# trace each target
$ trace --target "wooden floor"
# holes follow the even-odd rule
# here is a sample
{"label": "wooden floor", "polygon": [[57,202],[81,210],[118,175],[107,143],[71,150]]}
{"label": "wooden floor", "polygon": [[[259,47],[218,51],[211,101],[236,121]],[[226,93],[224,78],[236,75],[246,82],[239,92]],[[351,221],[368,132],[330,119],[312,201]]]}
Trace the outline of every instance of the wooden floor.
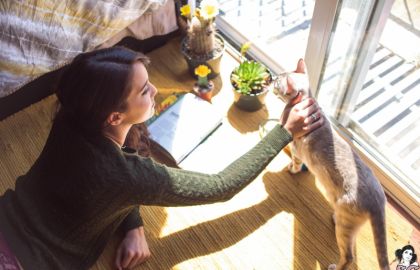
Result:
{"label": "wooden floor", "polygon": [[[309,172],[294,176],[287,172],[288,156],[282,152],[253,183],[228,202],[202,206],[173,208],[141,207],[148,241],[152,254],[151,259],[137,269],[276,269],[325,269],[330,263],[338,261],[338,253],[331,216],[333,211],[325,198],[321,187]],[[180,165],[184,168],[204,172],[216,172],[249,148],[259,140],[258,125],[266,119],[278,118],[283,107],[282,103],[272,96],[268,97],[266,108],[254,113],[245,113],[232,106],[233,95],[227,75],[237,63],[226,51],[222,59],[222,75],[215,79],[217,91],[212,103],[227,114],[224,123],[212,136]],[[0,122],[0,194],[8,188],[13,188],[16,177],[26,172],[41,151],[49,131],[56,98],[52,96]],[[175,91],[188,91],[195,81],[187,74],[187,67],[179,52],[179,40],[175,39],[163,47],[151,53],[150,80],[159,90],[161,98]],[[387,204],[387,219],[388,254],[391,261],[395,250],[411,242],[420,253],[419,228],[401,215],[395,208]],[[357,239],[355,264],[351,269],[378,269],[370,225],[365,223]],[[109,245],[101,258],[92,269],[114,269],[113,264],[115,245],[119,239],[114,239]]]}

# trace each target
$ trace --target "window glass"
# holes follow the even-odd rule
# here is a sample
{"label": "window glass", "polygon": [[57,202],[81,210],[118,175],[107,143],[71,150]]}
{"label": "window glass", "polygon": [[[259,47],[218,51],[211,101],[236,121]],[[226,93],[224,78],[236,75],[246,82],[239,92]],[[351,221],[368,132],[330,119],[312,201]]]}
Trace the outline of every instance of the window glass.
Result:
{"label": "window glass", "polygon": [[[306,1],[284,0],[259,1],[251,0],[219,0],[221,11],[220,19],[227,25],[228,31],[220,30],[229,36],[240,36],[241,38],[234,38],[233,42],[241,43],[248,40],[252,42],[255,50],[255,46],[264,54],[281,67],[281,69],[288,70],[294,69],[299,58],[304,58],[310,27],[314,4],[313,0]],[[255,58],[260,58],[257,54]]]}
{"label": "window glass", "polygon": [[[324,110],[334,119],[345,128],[352,132],[360,139],[360,144],[373,149],[376,156],[382,163],[394,172],[403,185],[419,199],[420,191],[418,177],[420,173],[420,74],[419,66],[420,52],[420,4],[415,1],[394,1],[389,16],[383,18],[381,14],[377,14],[377,20],[373,19],[377,1],[365,1],[343,0],[337,14],[335,27],[332,34],[317,96]],[[371,40],[371,34],[381,24],[381,20],[385,21],[383,29],[377,41]],[[368,47],[372,44],[376,47]]]}

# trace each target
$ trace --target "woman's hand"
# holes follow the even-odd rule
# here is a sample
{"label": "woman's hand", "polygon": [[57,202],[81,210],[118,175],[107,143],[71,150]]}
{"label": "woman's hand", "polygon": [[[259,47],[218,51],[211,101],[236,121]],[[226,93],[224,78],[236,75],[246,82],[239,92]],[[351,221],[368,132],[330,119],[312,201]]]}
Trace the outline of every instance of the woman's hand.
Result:
{"label": "woman's hand", "polygon": [[284,110],[280,119],[280,122],[285,129],[289,131],[293,138],[294,139],[298,138],[307,134],[323,125],[324,121],[323,115],[315,100],[312,98],[308,98],[303,100],[300,93],[296,98],[287,104]]}
{"label": "woman's hand", "polygon": [[144,262],[151,256],[147,242],[144,233],[144,227],[140,227],[131,230],[127,232],[124,238],[119,246],[117,250],[115,263],[118,270],[121,270],[127,268],[131,268]]}

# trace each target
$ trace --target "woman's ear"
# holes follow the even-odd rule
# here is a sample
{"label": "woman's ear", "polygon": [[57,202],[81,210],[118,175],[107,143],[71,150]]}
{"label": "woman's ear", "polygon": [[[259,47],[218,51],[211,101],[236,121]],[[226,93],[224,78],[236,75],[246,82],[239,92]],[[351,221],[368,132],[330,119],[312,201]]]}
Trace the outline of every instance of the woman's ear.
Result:
{"label": "woman's ear", "polygon": [[107,120],[106,120],[109,125],[118,125],[122,123],[123,117],[122,113],[118,112],[113,112],[108,116]]}

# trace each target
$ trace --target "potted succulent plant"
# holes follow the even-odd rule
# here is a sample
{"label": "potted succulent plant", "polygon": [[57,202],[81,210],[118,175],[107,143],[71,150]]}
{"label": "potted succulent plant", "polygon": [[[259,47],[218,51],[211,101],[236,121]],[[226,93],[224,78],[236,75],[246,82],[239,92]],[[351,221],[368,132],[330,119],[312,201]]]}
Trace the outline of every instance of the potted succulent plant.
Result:
{"label": "potted succulent plant", "polygon": [[195,69],[200,65],[205,65],[209,67],[211,71],[209,79],[216,77],[220,72],[220,60],[224,51],[224,41],[222,37],[216,33],[215,24],[215,17],[219,14],[218,3],[216,0],[203,0],[198,8],[191,9],[191,5],[183,5],[180,9],[181,15],[187,20],[187,26],[186,35],[183,39],[181,45],[181,50],[188,64],[189,71],[191,75],[196,76]]}
{"label": "potted succulent plant", "polygon": [[246,111],[255,111],[260,109],[265,103],[265,98],[271,84],[273,77],[269,69],[259,62],[246,59],[246,53],[250,46],[250,42],[248,42],[241,46],[241,63],[232,72],[230,78],[231,83],[234,89],[234,103],[237,107]]}

